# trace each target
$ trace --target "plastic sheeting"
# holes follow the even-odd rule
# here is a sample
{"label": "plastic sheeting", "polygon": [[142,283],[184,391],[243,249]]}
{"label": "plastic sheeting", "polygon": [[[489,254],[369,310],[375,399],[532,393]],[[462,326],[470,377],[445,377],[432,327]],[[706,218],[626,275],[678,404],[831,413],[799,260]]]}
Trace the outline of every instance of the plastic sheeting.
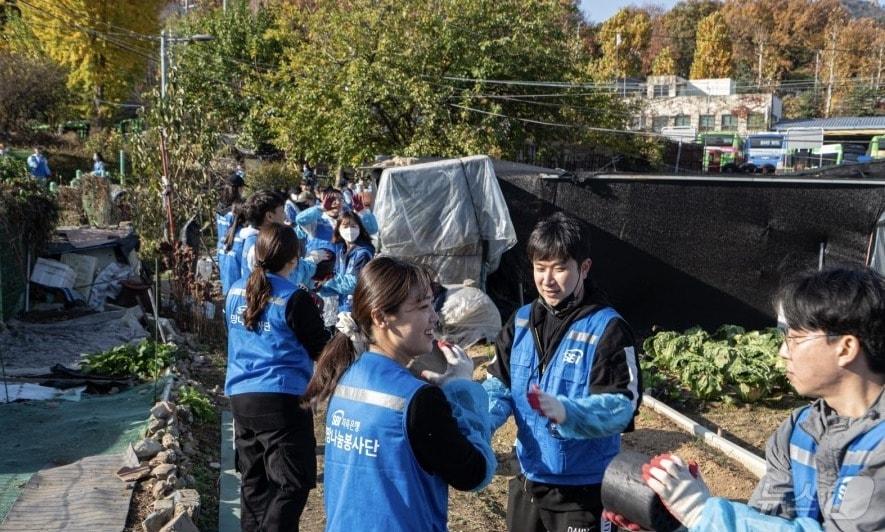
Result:
{"label": "plastic sheeting", "polygon": [[502,254],[516,244],[516,234],[490,158],[485,155],[386,169],[382,174],[376,199],[376,215],[379,225],[379,236],[382,254],[408,258],[432,267],[438,274],[443,284],[460,284],[469,278],[484,286],[485,276],[497,269]]}

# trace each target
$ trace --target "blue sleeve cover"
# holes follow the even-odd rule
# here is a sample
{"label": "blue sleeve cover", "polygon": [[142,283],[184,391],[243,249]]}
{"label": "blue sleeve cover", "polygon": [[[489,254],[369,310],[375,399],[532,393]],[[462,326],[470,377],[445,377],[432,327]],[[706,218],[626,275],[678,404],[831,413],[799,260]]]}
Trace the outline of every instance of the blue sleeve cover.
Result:
{"label": "blue sleeve cover", "polygon": [[489,398],[489,412],[493,432],[504,424],[513,412],[513,402],[510,390],[500,379],[489,375],[482,384]]}
{"label": "blue sleeve cover", "polygon": [[377,219],[371,211],[366,210],[359,214],[361,220],[367,232],[371,235],[375,235],[378,231],[379,227],[378,226]]}
{"label": "blue sleeve cover", "polygon": [[689,531],[694,532],[717,530],[733,532],[755,532],[759,531],[772,532],[819,532],[824,530],[816,520],[808,518],[799,518],[791,520],[761,513],[744,504],[739,503],[716,497],[712,497],[706,501],[700,519]]}
{"label": "blue sleeve cover", "polygon": [[316,271],[316,265],[311,261],[304,259],[299,259],[296,268],[289,274],[289,281],[296,285],[308,285]]}
{"label": "blue sleeve cover", "polygon": [[491,481],[497,469],[497,460],[491,445],[491,427],[488,410],[488,397],[479,384],[465,379],[455,379],[442,386],[442,390],[451,405],[453,414],[462,433],[485,458],[486,462],[486,475],[482,482],[470,491],[478,491],[487,486]]}
{"label": "blue sleeve cover", "polygon": [[561,436],[568,438],[597,438],[619,434],[626,428],[633,417],[634,407],[631,399],[621,394],[597,394],[577,399],[571,399],[565,396],[556,396],[564,405],[566,412],[566,421],[558,426]]}
{"label": "blue sleeve cover", "polygon": [[342,274],[338,274],[323,285],[323,295],[330,295],[333,293],[346,296],[351,294],[354,292],[357,281],[357,276],[349,273]]}
{"label": "blue sleeve cover", "polygon": [[295,218],[296,224],[300,226],[307,225],[317,221],[322,217],[323,213],[321,206],[315,206],[306,209],[297,214]]}

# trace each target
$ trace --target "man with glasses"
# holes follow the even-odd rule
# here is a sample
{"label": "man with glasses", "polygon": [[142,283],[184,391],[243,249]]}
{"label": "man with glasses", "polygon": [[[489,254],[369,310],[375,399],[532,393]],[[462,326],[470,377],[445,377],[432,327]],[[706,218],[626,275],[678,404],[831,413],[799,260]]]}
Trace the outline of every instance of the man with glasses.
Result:
{"label": "man with glasses", "polygon": [[518,429],[516,450],[522,473],[510,482],[506,524],[511,532],[583,532],[608,531],[602,516],[600,486],[605,468],[620,449],[620,433],[631,430],[641,396],[638,367],[632,331],[623,318],[607,303],[605,298],[588,277],[592,265],[588,234],[577,221],[559,213],[537,223],[526,245],[539,298],[518,310],[501,331],[495,345],[496,353],[484,385],[490,397],[490,411],[495,429],[501,426],[512,413]]}
{"label": "man with glasses", "polygon": [[885,398],[885,279],[869,269],[833,269],[801,275],[783,285],[775,301],[784,338],[779,354],[785,359],[788,379],[799,394],[814,398],[814,402],[793,412],[769,440],[766,451],[767,470],[747,505],[712,497],[701,479],[695,477],[680,458],[668,455],[656,457],[644,469],[647,484],[658,493],[673,515],[692,531],[810,531],[815,530],[864,531],[885,530]]}

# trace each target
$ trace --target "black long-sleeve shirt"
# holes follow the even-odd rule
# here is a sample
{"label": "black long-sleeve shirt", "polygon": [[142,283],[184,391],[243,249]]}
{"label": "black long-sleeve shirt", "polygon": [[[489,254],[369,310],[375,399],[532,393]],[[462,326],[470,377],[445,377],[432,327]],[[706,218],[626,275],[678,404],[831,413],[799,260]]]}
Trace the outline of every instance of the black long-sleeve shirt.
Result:
{"label": "black long-sleeve shirt", "polygon": [[440,388],[430,385],[420,388],[414,395],[407,412],[406,419],[409,442],[419,464],[427,473],[438,475],[448,484],[458,490],[465,491],[472,489],[479,485],[485,477],[486,469],[485,458],[461,432],[453,415],[451,406]]}
{"label": "black long-sleeve shirt", "polygon": [[303,290],[298,290],[289,299],[286,309],[286,322],[297,338],[307,351],[312,360],[317,360],[322,350],[330,338],[329,332],[325,327],[318,308],[314,303],[309,293]]}

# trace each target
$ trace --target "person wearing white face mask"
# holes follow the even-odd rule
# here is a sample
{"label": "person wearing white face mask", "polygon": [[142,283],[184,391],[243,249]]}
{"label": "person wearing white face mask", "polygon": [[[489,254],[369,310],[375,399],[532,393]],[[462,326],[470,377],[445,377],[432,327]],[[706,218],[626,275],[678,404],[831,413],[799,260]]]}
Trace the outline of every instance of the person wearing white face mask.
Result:
{"label": "person wearing white face mask", "polygon": [[331,242],[336,246],[336,261],[334,277],[325,283],[319,293],[324,296],[338,295],[339,301],[339,312],[349,312],[352,308],[348,297],[353,294],[360,271],[374,256],[375,250],[368,232],[363,224],[361,217],[353,212],[345,212],[339,216]]}

